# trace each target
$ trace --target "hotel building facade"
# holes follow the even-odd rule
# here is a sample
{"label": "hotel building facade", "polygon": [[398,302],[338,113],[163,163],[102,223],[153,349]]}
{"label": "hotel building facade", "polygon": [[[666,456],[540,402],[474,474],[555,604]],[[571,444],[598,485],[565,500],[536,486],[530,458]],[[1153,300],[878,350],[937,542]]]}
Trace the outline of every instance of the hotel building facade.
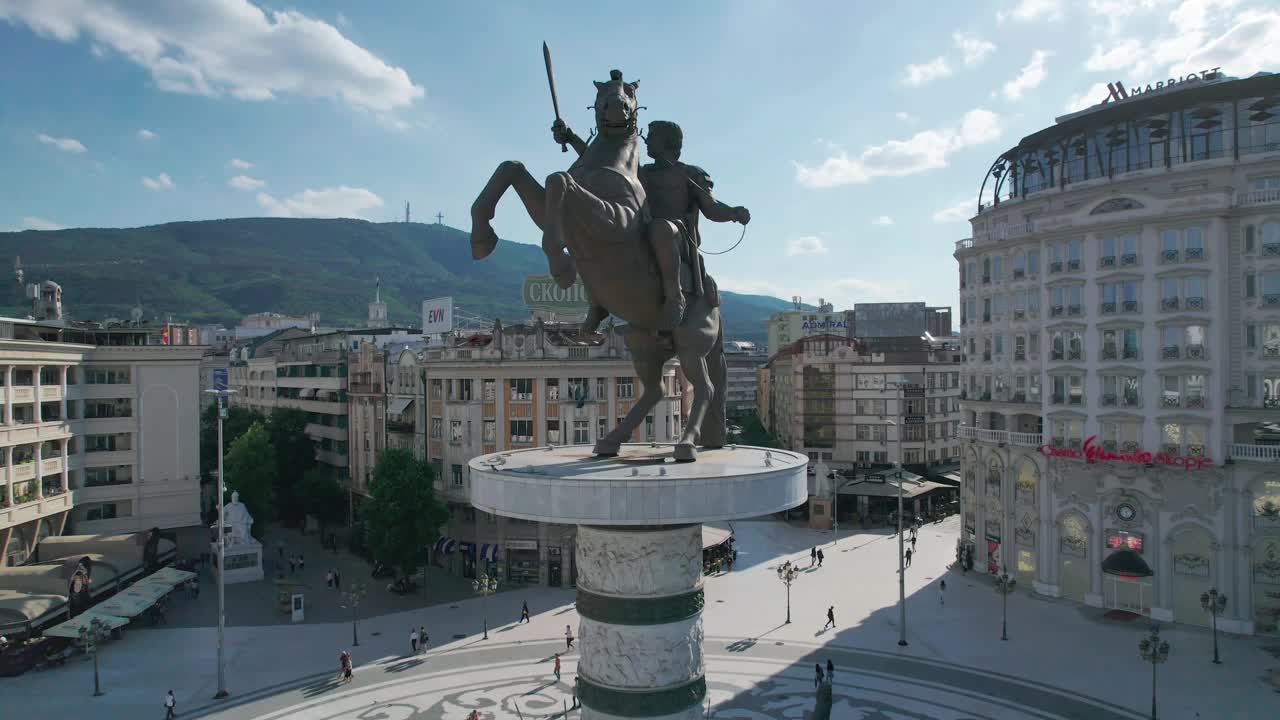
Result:
{"label": "hotel building facade", "polygon": [[1217,625],[1231,632],[1277,634],[1280,621],[1280,122],[1280,76],[1262,73],[1243,80],[1209,72],[1171,88],[1109,101],[1061,119],[999,156],[986,174],[969,237],[954,248],[960,272],[962,362],[962,541],[972,547],[977,567],[995,573],[1006,567],[1028,591],[1176,622],[1208,625],[1200,595],[1213,587],[1230,599]]}

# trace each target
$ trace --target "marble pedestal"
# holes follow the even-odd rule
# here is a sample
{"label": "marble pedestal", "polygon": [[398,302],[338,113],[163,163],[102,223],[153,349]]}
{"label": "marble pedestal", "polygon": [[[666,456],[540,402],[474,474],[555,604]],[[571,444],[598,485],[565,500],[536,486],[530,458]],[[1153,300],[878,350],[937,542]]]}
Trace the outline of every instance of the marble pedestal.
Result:
{"label": "marble pedestal", "polygon": [[470,463],[472,505],[483,511],[524,520],[577,525],[578,611],[578,693],[585,720],[639,719],[686,720],[703,717],[706,691],[702,646],[702,526],[704,522],[758,517],[794,507],[807,501],[806,457],[793,452],[741,446],[699,451],[697,463],[675,463],[672,444],[626,444],[616,458],[593,458],[591,446],[549,447],[499,453],[474,458]]}

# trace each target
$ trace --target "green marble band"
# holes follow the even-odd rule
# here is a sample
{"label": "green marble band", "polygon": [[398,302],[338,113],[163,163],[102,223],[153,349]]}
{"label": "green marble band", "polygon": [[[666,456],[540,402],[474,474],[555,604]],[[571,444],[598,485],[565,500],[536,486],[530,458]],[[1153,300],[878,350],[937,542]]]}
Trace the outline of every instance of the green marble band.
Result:
{"label": "green marble band", "polygon": [[592,710],[617,716],[642,718],[674,714],[701,704],[706,696],[705,676],[681,685],[656,690],[619,690],[597,684],[581,673],[576,676],[578,680],[577,697],[583,706]]}
{"label": "green marble band", "polygon": [[577,591],[577,611],[583,617],[602,623],[620,625],[659,625],[688,619],[701,613],[705,602],[702,588],[677,595],[655,598],[620,598],[596,594],[579,587]]}

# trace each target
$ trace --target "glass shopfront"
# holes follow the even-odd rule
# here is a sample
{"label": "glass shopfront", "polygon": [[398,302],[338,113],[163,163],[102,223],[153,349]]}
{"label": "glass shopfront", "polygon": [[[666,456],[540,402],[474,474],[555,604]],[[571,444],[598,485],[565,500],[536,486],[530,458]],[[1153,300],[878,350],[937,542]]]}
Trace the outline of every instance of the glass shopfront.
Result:
{"label": "glass shopfront", "polygon": [[506,544],[508,572],[508,582],[515,584],[539,584],[541,567],[537,540],[509,540]]}

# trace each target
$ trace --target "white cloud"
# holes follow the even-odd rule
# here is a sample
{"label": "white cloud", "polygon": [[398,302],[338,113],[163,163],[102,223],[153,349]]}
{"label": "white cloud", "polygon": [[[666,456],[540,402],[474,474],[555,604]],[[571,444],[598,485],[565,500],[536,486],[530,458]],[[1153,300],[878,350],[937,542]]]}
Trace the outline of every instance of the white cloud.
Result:
{"label": "white cloud", "polygon": [[346,217],[363,218],[362,211],[383,206],[384,202],[379,196],[367,189],[341,186],[334,188],[327,188],[316,190],[308,189],[280,201],[265,192],[258,193],[257,200],[260,206],[271,216],[284,217],[306,217],[321,218]]}
{"label": "white cloud", "polygon": [[907,64],[902,82],[907,86],[917,87],[942,78],[952,75],[952,70],[944,57],[940,56],[930,61],[922,64]]}
{"label": "white cloud", "polygon": [[87,148],[79,141],[73,138],[61,138],[48,135],[49,134],[41,133],[36,136],[38,141],[44,144],[52,145],[63,151],[68,152],[79,153],[86,152]]}
{"label": "white cloud", "polygon": [[903,122],[910,123],[914,123],[918,121],[917,117],[905,111],[901,111],[896,113],[895,114],[895,118]]}
{"label": "white cloud", "polygon": [[1011,100],[1019,100],[1025,92],[1039,86],[1047,76],[1047,71],[1045,67],[1046,61],[1052,53],[1042,50],[1035,50],[1032,55],[1027,65],[1022,68],[1017,76],[1004,85],[1003,90],[1005,97]]}
{"label": "white cloud", "polygon": [[1130,69],[1140,62],[1145,50],[1142,42],[1134,38],[1129,38],[1114,44],[1105,46],[1095,45],[1092,54],[1086,62],[1086,69],[1093,72]]}
{"label": "white cloud", "polygon": [[336,22],[339,26],[346,27],[350,27],[350,22],[348,18],[342,12],[338,12],[336,18]]}
{"label": "white cloud", "polygon": [[405,69],[393,66],[345,37],[336,27],[293,10],[265,12],[247,0],[205,0],[195,3],[139,3],[128,0],[60,0],[56,2],[16,2],[0,1],[0,19],[24,25],[38,34],[69,43],[85,36],[89,45],[113,51],[148,70],[157,87],[164,91],[219,97],[227,95],[244,100],[269,100],[281,94],[333,98],[359,109],[385,112],[408,106],[425,94],[422,87],[413,83]]}
{"label": "white cloud", "polygon": [[1065,106],[1065,110],[1069,113],[1079,111],[1097,104],[1109,96],[1109,91],[1106,82],[1100,82],[1093,85],[1088,89],[1081,93],[1075,94],[1071,96]]}
{"label": "white cloud", "polygon": [[175,184],[167,173],[161,173],[154,178],[144,176],[142,179],[142,184],[149,189],[157,191],[170,190],[174,188]]}
{"label": "white cloud", "polygon": [[786,252],[787,256],[812,255],[823,255],[828,253],[828,250],[823,239],[817,236],[801,236],[788,241]]}
{"label": "white cloud", "polygon": [[22,229],[43,230],[47,231],[64,229],[67,226],[46,219],[34,216],[27,216],[22,218]]}
{"label": "white cloud", "polygon": [[972,66],[977,64],[997,48],[993,43],[971,33],[955,32],[952,36],[955,46],[961,50],[963,61],[966,66]]}
{"label": "white cloud", "polygon": [[245,175],[238,175],[228,179],[228,185],[233,188],[240,190],[249,191],[256,190],[265,186],[265,181]]}
{"label": "white cloud", "polygon": [[1017,21],[1027,22],[1039,19],[1054,20],[1061,18],[1062,14],[1061,0],[1019,0],[1012,10],[1006,11],[1002,10],[997,12],[997,22],[1004,22],[1011,19]]}
{"label": "white cloud", "polygon": [[932,219],[936,223],[968,222],[976,213],[977,209],[977,205],[976,198],[972,200],[963,200],[935,212]]}
{"label": "white cloud", "polygon": [[881,145],[867,146],[858,157],[851,157],[844,151],[838,152],[817,166],[807,166],[796,162],[797,181],[808,187],[823,188],[866,183],[877,177],[893,177],[910,175],[946,166],[948,156],[964,148],[994,140],[1001,134],[1000,117],[993,112],[983,109],[974,109],[965,114],[959,127],[923,130],[905,140],[891,140]]}
{"label": "white cloud", "polygon": [[894,224],[894,220],[891,216],[885,215],[880,215],[872,220],[872,225],[883,226],[890,226]]}
{"label": "white cloud", "polygon": [[156,133],[147,129],[140,129],[137,133],[138,138],[142,140],[149,140],[153,139],[157,137]]}
{"label": "white cloud", "polygon": [[253,163],[238,158],[234,158],[229,162],[229,166],[236,169],[246,170],[255,167]]}
{"label": "white cloud", "polygon": [[1247,77],[1261,70],[1273,70],[1280,66],[1280,12],[1249,12],[1241,15],[1235,24],[1225,32],[1191,54],[1182,62],[1171,66],[1172,75],[1180,75],[1218,66],[1238,77]]}

